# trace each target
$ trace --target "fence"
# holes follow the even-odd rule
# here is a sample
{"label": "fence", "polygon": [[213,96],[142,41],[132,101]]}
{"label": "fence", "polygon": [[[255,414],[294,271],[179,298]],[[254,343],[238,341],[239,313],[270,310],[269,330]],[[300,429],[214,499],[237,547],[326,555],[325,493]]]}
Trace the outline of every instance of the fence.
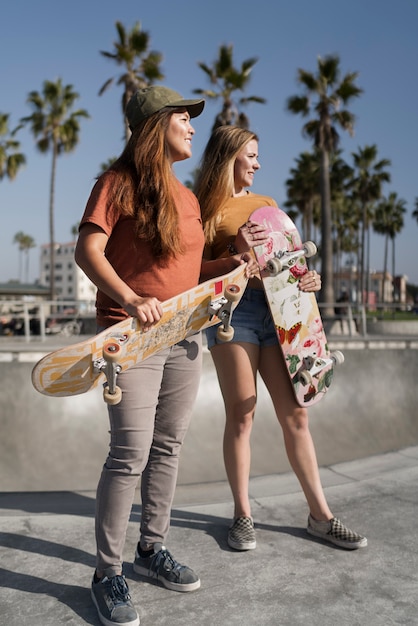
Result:
{"label": "fence", "polygon": [[46,336],[57,334],[66,336],[84,334],[91,335],[95,333],[96,324],[94,302],[85,300],[63,301],[43,301],[3,300],[0,303],[0,334],[13,336],[18,335],[23,336],[26,342],[33,341],[45,341]]}
{"label": "fence", "polygon": [[[55,335],[67,336],[78,335],[94,335],[96,330],[95,310],[94,303],[86,300],[62,301],[41,301],[33,302],[18,300],[2,300],[0,304],[0,335],[19,335],[27,342],[45,341],[48,336]],[[388,330],[395,331],[395,324],[391,322],[382,323],[381,318],[384,311],[399,311],[399,304],[379,303],[375,305],[376,315],[370,315],[370,311],[366,305],[359,305],[348,302],[322,303],[318,302],[320,310],[326,308],[335,310],[335,315],[322,317],[326,333],[331,334],[345,335],[350,337],[381,333],[387,334]],[[413,315],[418,313],[418,308],[411,312],[411,321],[399,325],[399,331],[394,334],[418,334],[418,316]]]}

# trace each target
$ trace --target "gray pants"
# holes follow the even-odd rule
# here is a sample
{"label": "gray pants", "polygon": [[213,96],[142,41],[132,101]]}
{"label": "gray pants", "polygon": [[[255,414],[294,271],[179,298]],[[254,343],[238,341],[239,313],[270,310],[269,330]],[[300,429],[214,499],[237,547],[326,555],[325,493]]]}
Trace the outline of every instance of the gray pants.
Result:
{"label": "gray pants", "polygon": [[122,391],[122,401],[117,405],[108,407],[110,423],[110,448],[97,489],[96,516],[97,570],[104,571],[110,569],[117,573],[122,571],[123,551],[129,519],[138,482],[141,476],[141,495],[142,509],[140,531],[141,546],[150,547],[156,542],[164,543],[169,530],[171,509],[177,479],[180,449],[188,429],[200,379],[202,358],[201,334],[199,333],[166,350],[160,352],[119,375],[116,382]]}

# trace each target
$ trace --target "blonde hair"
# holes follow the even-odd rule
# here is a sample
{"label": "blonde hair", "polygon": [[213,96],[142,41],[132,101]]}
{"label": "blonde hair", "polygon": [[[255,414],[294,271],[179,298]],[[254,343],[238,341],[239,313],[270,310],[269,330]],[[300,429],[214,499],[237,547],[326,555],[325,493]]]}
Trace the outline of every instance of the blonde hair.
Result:
{"label": "blonde hair", "polygon": [[116,174],[115,181],[112,186],[110,202],[123,215],[134,217],[137,237],[148,241],[154,255],[162,260],[166,260],[184,252],[178,228],[178,211],[174,200],[175,180],[168,154],[165,138],[171,116],[177,109],[166,108],[147,118],[135,128],[122,154],[108,170]]}
{"label": "blonde hair", "polygon": [[258,141],[257,135],[249,130],[233,126],[220,126],[213,132],[207,144],[201,159],[194,187],[194,191],[200,203],[203,224],[207,243],[212,243],[216,234],[217,227],[222,218],[222,208],[226,201],[233,195],[234,187],[234,166],[236,158],[245,146],[252,140]]}

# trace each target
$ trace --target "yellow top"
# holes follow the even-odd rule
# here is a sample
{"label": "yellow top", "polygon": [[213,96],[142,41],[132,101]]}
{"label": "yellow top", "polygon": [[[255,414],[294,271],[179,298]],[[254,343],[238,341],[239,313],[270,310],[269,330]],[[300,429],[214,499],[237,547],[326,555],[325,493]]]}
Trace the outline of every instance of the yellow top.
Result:
{"label": "yellow top", "polygon": [[205,258],[209,260],[223,257],[229,254],[227,247],[230,243],[234,243],[238,230],[248,219],[252,212],[259,208],[266,206],[278,206],[275,200],[271,197],[247,192],[247,195],[243,196],[229,198],[222,208],[221,214],[222,218],[220,224],[217,226],[215,240],[205,248]]}

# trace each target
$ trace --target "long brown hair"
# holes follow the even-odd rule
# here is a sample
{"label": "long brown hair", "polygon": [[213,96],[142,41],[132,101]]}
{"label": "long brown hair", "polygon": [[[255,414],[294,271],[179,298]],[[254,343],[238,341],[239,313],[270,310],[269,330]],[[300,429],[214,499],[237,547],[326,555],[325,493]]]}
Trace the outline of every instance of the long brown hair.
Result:
{"label": "long brown hair", "polygon": [[178,213],[174,198],[176,181],[169,158],[165,138],[171,115],[178,110],[171,108],[166,108],[150,116],[135,128],[122,154],[108,170],[116,173],[116,179],[112,187],[110,201],[121,214],[134,217],[137,237],[146,240],[151,247],[153,254],[163,261],[184,252],[178,228]]}
{"label": "long brown hair", "polygon": [[215,236],[218,224],[222,217],[222,208],[226,201],[233,195],[234,187],[234,164],[237,156],[246,145],[252,140],[258,141],[257,135],[251,131],[234,126],[220,126],[213,132],[207,144],[201,159],[195,184],[194,191],[200,203],[203,224],[207,244],[211,243]]}

